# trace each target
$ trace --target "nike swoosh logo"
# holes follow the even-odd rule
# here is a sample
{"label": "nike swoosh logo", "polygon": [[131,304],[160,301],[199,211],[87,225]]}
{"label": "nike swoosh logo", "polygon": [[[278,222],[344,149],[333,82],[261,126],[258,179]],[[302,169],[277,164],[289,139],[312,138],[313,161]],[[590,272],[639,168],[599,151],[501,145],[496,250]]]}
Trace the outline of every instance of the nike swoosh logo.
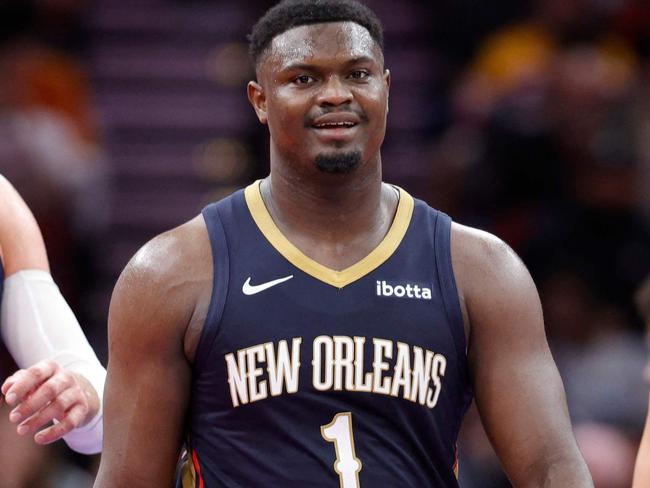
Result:
{"label": "nike swoosh logo", "polygon": [[282,283],[287,281],[293,278],[293,274],[285,277],[257,285],[251,285],[250,282],[251,278],[249,277],[245,282],[242,288],[242,292],[246,295],[254,295]]}

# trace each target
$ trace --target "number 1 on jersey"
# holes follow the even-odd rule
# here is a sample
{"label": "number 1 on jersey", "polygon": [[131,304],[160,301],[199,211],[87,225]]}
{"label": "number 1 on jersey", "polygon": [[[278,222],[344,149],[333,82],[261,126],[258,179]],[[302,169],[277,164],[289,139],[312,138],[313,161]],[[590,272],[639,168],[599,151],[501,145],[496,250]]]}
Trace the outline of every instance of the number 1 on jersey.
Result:
{"label": "number 1 on jersey", "polygon": [[334,470],[340,476],[340,488],[360,488],[358,474],[362,468],[361,460],[356,457],[352,427],[352,414],[349,412],[343,412],[335,415],[333,419],[329,424],[321,426],[321,435],[326,441],[334,443],[336,454],[336,461],[334,464]]}

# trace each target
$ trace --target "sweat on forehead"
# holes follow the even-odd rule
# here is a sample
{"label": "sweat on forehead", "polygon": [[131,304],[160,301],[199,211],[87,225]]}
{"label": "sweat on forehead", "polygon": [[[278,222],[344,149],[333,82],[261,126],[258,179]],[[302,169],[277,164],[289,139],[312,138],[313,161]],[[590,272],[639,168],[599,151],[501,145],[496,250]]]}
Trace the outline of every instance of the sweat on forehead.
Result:
{"label": "sweat on forehead", "polygon": [[382,54],[375,42],[365,28],[351,22],[340,22],[296,27],[277,36],[272,40],[271,44],[260,60],[272,58],[274,62],[284,65],[299,62],[306,62],[317,56],[336,57],[343,57],[348,59],[363,58],[375,58],[381,62]]}
{"label": "sweat on forehead", "polygon": [[255,24],[249,37],[249,49],[252,60],[256,67],[276,36],[280,35],[296,27],[337,22],[352,22],[366,29],[369,34],[382,52],[383,48],[383,28],[377,16],[366,6],[355,0],[284,0],[271,9]]}

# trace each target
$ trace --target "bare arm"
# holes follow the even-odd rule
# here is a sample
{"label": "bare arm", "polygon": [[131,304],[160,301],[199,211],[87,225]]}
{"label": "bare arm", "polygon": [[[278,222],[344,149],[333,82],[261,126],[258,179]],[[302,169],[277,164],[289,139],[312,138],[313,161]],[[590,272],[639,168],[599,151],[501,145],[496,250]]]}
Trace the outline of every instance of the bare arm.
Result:
{"label": "bare arm", "polygon": [[197,219],[189,224],[156,238],[140,250],[124,270],[114,289],[109,314],[109,359],[104,408],[104,445],[100,468],[95,487],[127,488],[171,486],[183,439],[184,423],[190,395],[191,367],[185,351],[185,339],[188,328],[193,321],[200,299],[200,289],[205,288],[204,273],[197,272],[196,265],[212,270],[207,235]]}
{"label": "bare arm", "polygon": [[462,302],[470,327],[468,356],[479,412],[489,437],[512,483],[517,487],[592,487],[591,478],[573,436],[562,383],[546,341],[539,297],[528,271],[513,251],[498,239],[488,234],[454,224],[452,236],[452,257]]}
{"label": "bare arm", "polygon": [[[642,488],[650,486],[650,410],[647,416],[643,434],[638,452],[635,466],[633,483],[632,488]],[[649,406],[650,404],[650,397],[649,399]]]}
{"label": "bare arm", "polygon": [[23,269],[39,269],[49,272],[49,265],[44,242],[39,228],[31,212],[23,200],[13,187],[4,177],[0,176],[0,256],[2,256],[3,264],[6,277],[11,275]]}

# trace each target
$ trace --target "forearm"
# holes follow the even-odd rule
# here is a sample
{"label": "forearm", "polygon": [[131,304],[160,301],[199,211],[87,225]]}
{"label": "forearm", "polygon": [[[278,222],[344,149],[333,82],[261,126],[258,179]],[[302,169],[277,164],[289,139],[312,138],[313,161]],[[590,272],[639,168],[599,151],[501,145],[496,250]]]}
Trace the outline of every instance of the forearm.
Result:
{"label": "forearm", "polygon": [[152,477],[149,473],[143,474],[139,473],[137,467],[131,467],[134,469],[125,469],[121,466],[116,466],[115,469],[111,469],[108,463],[104,463],[103,454],[102,457],[102,465],[101,465],[92,488],[150,488],[169,487],[173,486],[173,474],[157,477]]}
{"label": "forearm", "polygon": [[167,349],[161,352],[151,338],[146,343],[141,336],[129,336],[121,330],[116,341],[114,332],[109,325],[110,357],[105,391],[104,418],[105,434],[101,462],[95,487],[120,488],[147,488],[172,486],[179,456],[184,438],[184,425],[189,401],[191,370],[179,349],[177,353]]}
{"label": "forearm", "polygon": [[[147,488],[172,486],[183,439],[183,425],[188,397],[184,391],[188,391],[183,382],[184,390],[177,390],[173,372],[167,376],[165,369],[161,366],[160,373],[145,381],[141,381],[135,374],[126,381],[111,379],[110,372],[106,390],[104,447],[95,488]],[[134,399],[130,402],[123,401],[130,396]],[[137,397],[133,396],[132,390],[138,391]],[[137,369],[147,370],[146,366]],[[161,377],[165,378],[165,382],[160,381]]]}
{"label": "forearm", "polygon": [[58,362],[74,371],[86,363],[101,367],[94,352],[88,343],[75,316],[48,272],[36,269],[29,269],[15,273],[6,279],[4,284],[3,303],[0,325],[2,330],[2,336],[11,354],[21,368],[26,368],[41,360],[56,357],[60,358]]}
{"label": "forearm", "polygon": [[73,313],[47,271],[37,270],[23,270],[10,276],[5,282],[0,323],[3,338],[11,354],[21,368],[27,368],[45,359],[53,360],[66,370],[80,376],[90,408],[86,417],[81,424],[81,429],[64,436],[72,449],[85,454],[96,453],[101,450],[101,409],[103,389],[106,373],[85,337],[81,328]]}
{"label": "forearm", "polygon": [[563,455],[556,455],[552,458],[545,458],[530,469],[524,481],[512,483],[517,488],[593,488],[593,483],[588,469],[584,460],[576,448],[575,452],[570,452]]}

